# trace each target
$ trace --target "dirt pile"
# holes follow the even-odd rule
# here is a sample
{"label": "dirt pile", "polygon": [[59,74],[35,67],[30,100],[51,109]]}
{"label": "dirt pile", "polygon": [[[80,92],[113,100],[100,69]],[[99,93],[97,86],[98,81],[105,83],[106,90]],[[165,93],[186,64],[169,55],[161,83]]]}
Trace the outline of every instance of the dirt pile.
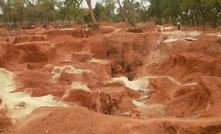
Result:
{"label": "dirt pile", "polygon": [[[34,110],[31,114],[24,118],[22,122],[18,122],[18,125],[12,129],[5,132],[7,134],[9,133],[14,134],[26,134],[31,133],[35,134],[40,133],[55,133],[59,134],[66,133],[83,133],[87,134],[94,133],[100,134],[107,133],[107,134],[116,133],[122,134],[127,133],[133,133],[146,134],[147,132],[152,134],[159,133],[217,133],[221,131],[220,122],[220,118],[210,118],[206,121],[202,119],[198,119],[194,120],[190,119],[184,119],[180,120],[173,118],[165,118],[146,121],[139,120],[122,117],[115,117],[92,112],[84,108],[78,106],[74,106],[66,109],[52,107],[48,108],[49,107],[44,107]],[[59,123],[62,122],[62,125]]]}
{"label": "dirt pile", "polygon": [[199,29],[189,28],[185,30],[178,31],[171,25],[160,27],[150,23],[140,24],[136,25],[145,30],[141,33],[128,32],[128,27],[125,23],[111,24],[113,23],[101,22],[100,30],[96,31],[91,30],[89,34],[89,38],[80,38],[80,26],[75,25],[71,28],[61,29],[47,29],[40,28],[36,29],[19,31],[16,36],[11,36],[10,31],[2,31],[2,37],[0,39],[0,71],[1,104],[0,131],[7,133],[25,134],[34,133],[96,133],[100,134],[105,133],[176,133],[216,133],[221,132],[220,121],[220,107],[221,101],[220,96],[221,82],[220,57],[221,46],[216,40],[219,36],[215,31],[211,30],[204,32]]}

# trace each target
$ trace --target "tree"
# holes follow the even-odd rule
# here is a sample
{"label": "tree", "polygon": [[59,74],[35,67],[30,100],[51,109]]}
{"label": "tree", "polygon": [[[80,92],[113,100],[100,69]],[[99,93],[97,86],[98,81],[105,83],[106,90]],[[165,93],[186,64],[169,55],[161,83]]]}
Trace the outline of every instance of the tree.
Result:
{"label": "tree", "polygon": [[1,7],[3,14],[3,20],[5,24],[11,25],[12,22],[13,24],[13,26],[17,26],[17,22],[18,22],[22,25],[21,26],[23,25],[24,17],[24,7],[25,9],[24,4],[28,1],[26,0],[9,0],[5,1],[1,1]]}
{"label": "tree", "polygon": [[94,11],[94,14],[97,19],[97,21],[103,21],[104,19],[103,15],[104,13],[103,12],[104,8],[102,4],[98,2],[99,3],[96,3],[95,7],[93,11]]}
{"label": "tree", "polygon": [[150,5],[149,8],[149,15],[152,17],[157,16],[155,17],[159,18],[161,17],[161,13],[160,6],[161,0],[149,0]]}
{"label": "tree", "polygon": [[220,26],[221,22],[221,0],[212,0],[208,1],[204,0],[201,0],[202,6],[204,10],[205,21],[210,21],[210,25],[214,27]]}
{"label": "tree", "polygon": [[[126,12],[127,16],[134,22],[139,22],[140,20],[140,16],[141,8],[140,3],[135,1],[136,0],[124,0],[123,3],[123,7]],[[137,11],[135,12],[130,12],[132,11]]]}
{"label": "tree", "polygon": [[182,24],[192,26],[196,26],[205,25],[205,23],[209,23],[211,26],[216,27],[220,25],[221,23],[221,0],[149,0],[150,4],[148,11],[150,16],[152,17],[156,16],[158,19],[162,19],[166,18],[166,22],[172,22],[174,25],[177,20],[177,19],[181,19]]}
{"label": "tree", "polygon": [[130,24],[131,26],[136,27],[136,26],[130,19],[127,15],[120,2],[120,0],[117,0],[119,6],[124,17],[126,23]]}
{"label": "tree", "polygon": [[105,20],[109,21],[113,20],[111,19],[114,15],[115,4],[115,0],[101,0],[101,8],[103,17],[108,18]]}
{"label": "tree", "polygon": [[145,22],[149,20],[150,18],[148,10],[149,4],[148,0],[141,0],[140,5],[140,20],[141,22]]}
{"label": "tree", "polygon": [[36,6],[34,5],[35,4],[29,1],[27,4],[24,13],[25,11],[25,19],[27,22],[28,27],[31,27],[33,25],[36,20],[38,12],[36,10]]}
{"label": "tree", "polygon": [[115,15],[113,17],[113,21],[116,22],[122,22],[126,20],[124,18],[122,12],[120,8],[117,8],[116,11]]}
{"label": "tree", "polygon": [[92,21],[93,24],[97,24],[96,18],[95,18],[94,14],[91,3],[91,0],[86,0],[90,13]]}
{"label": "tree", "polygon": [[59,9],[59,12],[61,16],[62,20],[62,25],[63,23],[66,19],[68,19],[69,22],[69,24],[72,19],[72,17],[77,18],[77,17],[80,13],[80,8],[81,0],[65,0],[63,1],[59,1],[57,5]]}
{"label": "tree", "polygon": [[56,1],[52,0],[38,0],[36,4],[36,9],[38,12],[38,17],[39,17],[41,22],[43,25],[43,26],[47,28],[50,21],[50,20],[54,20],[54,17],[56,17],[55,14],[55,9]]}

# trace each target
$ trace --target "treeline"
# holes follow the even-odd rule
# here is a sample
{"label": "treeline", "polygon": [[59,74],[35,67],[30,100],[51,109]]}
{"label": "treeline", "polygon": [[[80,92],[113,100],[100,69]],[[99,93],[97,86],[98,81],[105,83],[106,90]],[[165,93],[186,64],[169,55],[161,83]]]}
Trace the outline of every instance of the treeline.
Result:
{"label": "treeline", "polygon": [[210,25],[215,28],[216,27],[220,26],[221,22],[221,0],[149,0],[150,4],[149,9],[149,16],[154,16],[158,18],[158,22],[159,24],[166,23],[171,23],[175,24],[179,19],[181,21],[183,25],[192,26],[198,26],[207,24]]}
{"label": "treeline", "polygon": [[85,9],[83,9],[79,6],[81,5],[81,0],[6,0],[1,0],[0,6],[2,11],[1,18],[1,23],[4,25],[17,27],[15,26],[24,26],[29,27],[37,23],[40,23],[46,27],[47,27],[50,22],[54,22],[55,23],[58,21],[63,24],[66,23],[70,23],[74,21],[76,22],[79,21],[79,22],[83,21],[82,16],[84,16],[89,12]]}
{"label": "treeline", "polygon": [[[0,21],[2,25],[17,27],[30,27],[35,24],[39,23],[47,27],[49,23],[54,23],[52,24],[61,23],[62,25],[66,25],[74,23],[88,23],[92,22],[91,14],[88,8],[82,8],[82,0],[0,0],[0,7],[2,12],[0,16]],[[116,0],[100,0],[96,5],[92,12],[93,12],[97,22],[103,21],[114,22],[125,21],[120,9],[117,6]],[[134,0],[121,0],[123,6],[129,17],[135,22],[144,22],[148,20],[147,13],[148,6],[145,6],[148,1],[144,1],[140,2],[140,3]],[[90,3],[90,0],[84,0]]]}
{"label": "treeline", "polygon": [[[206,24],[210,25],[214,27],[220,26],[221,22],[221,0],[142,0],[139,2],[135,0],[101,0],[97,2],[94,9],[82,8],[82,0],[0,0],[0,6],[1,10],[0,21],[2,25],[17,27],[31,27],[31,26],[39,23],[47,27],[50,23],[62,25],[67,25],[75,23],[87,23],[94,22],[96,18],[96,22],[104,21],[113,22],[118,22],[125,21],[125,14],[133,23],[152,21],[156,21],[157,24],[162,24],[171,23],[175,24],[179,19],[183,25],[192,26],[198,26]],[[86,4],[91,3],[91,0],[84,0],[88,2]],[[119,2],[122,4],[120,9]]]}

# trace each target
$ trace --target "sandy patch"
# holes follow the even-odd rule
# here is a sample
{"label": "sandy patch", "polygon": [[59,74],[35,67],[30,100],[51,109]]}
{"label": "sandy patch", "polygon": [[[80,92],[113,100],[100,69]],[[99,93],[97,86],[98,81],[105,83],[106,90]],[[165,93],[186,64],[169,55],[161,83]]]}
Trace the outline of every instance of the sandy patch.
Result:
{"label": "sandy patch", "polygon": [[170,30],[174,27],[171,26],[169,27],[159,26],[158,24],[158,26],[160,29],[160,31],[169,30]]}
{"label": "sandy patch", "polygon": [[167,39],[162,42],[167,43],[178,41],[178,39],[168,38],[170,39]]}
{"label": "sandy patch", "polygon": [[183,85],[178,81],[177,82],[174,78],[165,76],[149,76],[141,78],[138,79],[133,81],[129,81],[127,77],[122,76],[117,78],[112,78],[112,81],[120,81],[124,82],[125,86],[131,89],[131,90],[138,91],[148,91],[149,89],[148,90],[149,83],[149,79],[158,78],[167,78],[171,80],[172,82],[178,86],[179,86]]}
{"label": "sandy patch", "polygon": [[95,63],[107,64],[110,63],[106,60],[103,60],[94,58],[88,62]]}
{"label": "sandy patch", "polygon": [[147,89],[149,82],[147,77],[142,78],[134,81],[129,81],[127,77],[122,76],[118,78],[112,78],[113,81],[123,81],[126,87],[127,87],[135,91],[147,91]]}
{"label": "sandy patch", "polygon": [[63,31],[71,31],[76,29],[74,28],[66,28],[62,29],[59,30]]}
{"label": "sandy patch", "polygon": [[221,33],[214,34],[210,33],[211,34],[207,34],[205,35],[212,36],[221,37]]}
{"label": "sandy patch", "polygon": [[56,66],[54,67],[53,68],[51,74],[53,78],[54,79],[55,79],[59,78],[63,71],[67,72],[68,73],[80,75],[81,74],[84,72],[90,73],[92,71],[90,70],[86,70],[76,69],[72,66]]}
{"label": "sandy patch", "polygon": [[[9,112],[7,114],[9,117],[17,119],[25,116],[31,113],[34,109],[44,106],[58,106],[67,107],[67,105],[61,102],[54,100],[52,95],[49,95],[41,97],[32,97],[29,95],[25,93],[21,92],[10,92],[16,90],[16,86],[13,80],[13,73],[1,68],[0,69],[0,86],[1,90],[0,91],[0,95],[2,98],[2,103],[0,107],[1,109],[5,109]],[[23,104],[22,106],[18,105],[22,103]]]}
{"label": "sandy patch", "polygon": [[164,32],[162,33],[169,35],[175,35],[186,36],[184,35],[189,36],[198,36],[202,34],[202,32],[194,31],[190,32],[186,32],[178,30],[174,31],[172,31]]}
{"label": "sandy patch", "polygon": [[88,85],[86,85],[81,82],[74,82],[71,84],[71,88],[76,89],[82,89],[82,90],[90,92],[91,90],[86,86]]}

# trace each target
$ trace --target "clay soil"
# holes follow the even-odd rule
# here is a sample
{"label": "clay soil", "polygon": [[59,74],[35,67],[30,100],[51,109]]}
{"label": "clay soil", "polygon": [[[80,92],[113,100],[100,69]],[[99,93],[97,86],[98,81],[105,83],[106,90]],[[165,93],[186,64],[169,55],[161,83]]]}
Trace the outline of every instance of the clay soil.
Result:
{"label": "clay soil", "polygon": [[1,27],[0,38],[0,133],[7,134],[124,134],[216,134],[221,133],[221,47],[220,41],[221,37],[221,32],[208,26],[204,29],[200,27],[196,28],[184,27],[179,31],[173,25],[159,26],[149,23],[144,23],[136,24],[145,32],[139,33],[130,28],[124,23],[115,23],[100,22],[100,29],[96,31],[90,29],[89,38],[80,38],[80,26],[74,24],[71,28],[61,29],[49,28],[51,29],[38,28],[30,30],[15,30],[9,31]]}

